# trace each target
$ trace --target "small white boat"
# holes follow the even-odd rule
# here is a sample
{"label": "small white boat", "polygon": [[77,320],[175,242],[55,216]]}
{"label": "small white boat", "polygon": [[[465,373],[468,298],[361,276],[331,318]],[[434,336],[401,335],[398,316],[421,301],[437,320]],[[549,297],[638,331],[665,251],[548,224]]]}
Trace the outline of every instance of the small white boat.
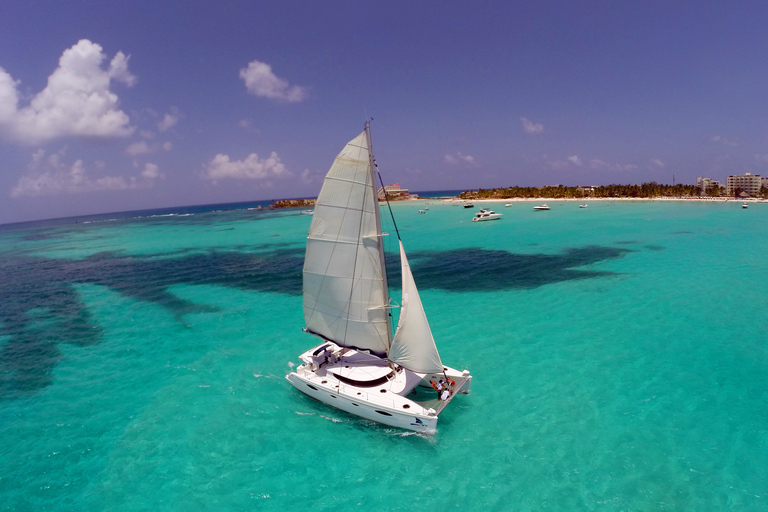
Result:
{"label": "small white boat", "polygon": [[507,203],[506,202],[505,207],[511,207],[512,205],[512,203]]}
{"label": "small white boat", "polygon": [[747,203],[743,203],[742,206],[743,210],[744,209],[748,208],[748,204]]}
{"label": "small white boat", "polygon": [[583,204],[579,205],[579,208],[586,208],[589,206],[586,204]]}
{"label": "small white boat", "polygon": [[481,209],[475,216],[472,220],[475,222],[480,221],[497,220],[501,218],[502,214],[494,212],[494,211],[486,209]]}
{"label": "small white boat", "polygon": [[462,206],[465,208],[473,208],[473,204],[471,203],[466,203]]}
{"label": "small white boat", "polygon": [[424,210],[419,210],[418,213],[420,214],[424,214],[427,212]]}
{"label": "small white boat", "polygon": [[548,205],[544,204],[538,206],[534,206],[534,210],[550,210],[550,208]]}
{"label": "small white boat", "polygon": [[312,210],[306,210],[299,213],[302,215],[313,215],[314,211]]}

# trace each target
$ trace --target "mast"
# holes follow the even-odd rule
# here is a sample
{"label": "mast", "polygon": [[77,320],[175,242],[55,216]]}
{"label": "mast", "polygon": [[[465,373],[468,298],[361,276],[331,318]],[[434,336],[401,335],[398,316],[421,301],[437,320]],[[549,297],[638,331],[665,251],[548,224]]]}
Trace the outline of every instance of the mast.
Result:
{"label": "mast", "polygon": [[[374,203],[375,220],[379,242],[378,247],[380,258],[380,267],[383,278],[384,304],[387,317],[389,317],[389,302],[388,281],[386,269],[386,262],[384,252],[384,246],[378,195],[376,184],[376,175],[377,171],[372,146],[370,127],[370,121],[366,121],[363,129],[367,139],[369,162],[369,174]],[[391,322],[387,322],[387,353],[392,344],[393,336]]]}

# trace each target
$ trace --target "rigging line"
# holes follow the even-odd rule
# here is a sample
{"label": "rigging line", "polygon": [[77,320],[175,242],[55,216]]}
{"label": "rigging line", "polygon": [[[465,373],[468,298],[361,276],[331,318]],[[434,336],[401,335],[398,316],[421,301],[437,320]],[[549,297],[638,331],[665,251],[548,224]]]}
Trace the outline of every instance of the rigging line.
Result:
{"label": "rigging line", "polygon": [[394,225],[398,240],[401,241],[401,240],[397,226],[391,207],[386,189],[383,183],[383,180],[377,164],[374,159],[375,169],[380,181],[387,205]]}
{"label": "rigging line", "polygon": [[[374,157],[373,160],[373,164],[375,173],[379,178],[385,198],[396,233],[398,239],[401,243],[401,240],[397,226],[391,207],[386,189],[384,185],[382,176],[378,168],[378,165]],[[387,312],[390,322],[390,329],[393,333],[393,337],[396,330],[396,328],[393,315],[389,311]],[[378,201],[378,193],[376,196],[376,201]],[[389,302],[391,302],[391,298],[389,298]]]}

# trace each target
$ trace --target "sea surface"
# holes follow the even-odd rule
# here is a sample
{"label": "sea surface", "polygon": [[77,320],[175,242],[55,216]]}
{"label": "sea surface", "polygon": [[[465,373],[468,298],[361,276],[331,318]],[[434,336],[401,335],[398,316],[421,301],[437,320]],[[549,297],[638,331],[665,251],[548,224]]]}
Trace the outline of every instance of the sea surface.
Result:
{"label": "sea surface", "polygon": [[[371,423],[314,402],[291,387],[284,377],[315,339],[302,333],[301,269],[310,217],[295,210],[257,211],[244,204],[134,212],[0,226],[0,511],[193,511],[505,510],[768,510],[768,204],[669,202],[593,202],[581,210],[575,202],[550,202],[551,211],[534,211],[528,202],[490,205],[504,214],[500,221],[472,223],[473,210],[428,199],[391,205],[443,362],[473,372],[472,394],[457,396],[440,416],[436,436],[427,437]],[[395,228],[386,221],[390,282],[398,287]]]}

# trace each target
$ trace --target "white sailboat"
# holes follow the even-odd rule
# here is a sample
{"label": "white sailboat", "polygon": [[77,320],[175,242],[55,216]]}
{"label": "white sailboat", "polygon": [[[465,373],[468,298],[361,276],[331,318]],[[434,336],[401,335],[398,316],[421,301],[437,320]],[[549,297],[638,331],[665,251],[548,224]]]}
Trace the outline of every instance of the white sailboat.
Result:
{"label": "white sailboat", "polygon": [[366,122],[364,131],[346,145],[336,158],[326,177],[315,206],[315,211],[309,231],[303,274],[303,308],[307,332],[321,339],[322,343],[311,348],[299,356],[302,363],[285,378],[301,392],[324,403],[366,419],[392,426],[430,434],[435,432],[439,414],[456,395],[469,393],[472,378],[468,370],[459,371],[443,365],[428,323],[401,241],[402,301],[397,330],[392,334],[390,309],[394,307],[389,297],[376,180],[376,169],[371,149],[370,126]]}

